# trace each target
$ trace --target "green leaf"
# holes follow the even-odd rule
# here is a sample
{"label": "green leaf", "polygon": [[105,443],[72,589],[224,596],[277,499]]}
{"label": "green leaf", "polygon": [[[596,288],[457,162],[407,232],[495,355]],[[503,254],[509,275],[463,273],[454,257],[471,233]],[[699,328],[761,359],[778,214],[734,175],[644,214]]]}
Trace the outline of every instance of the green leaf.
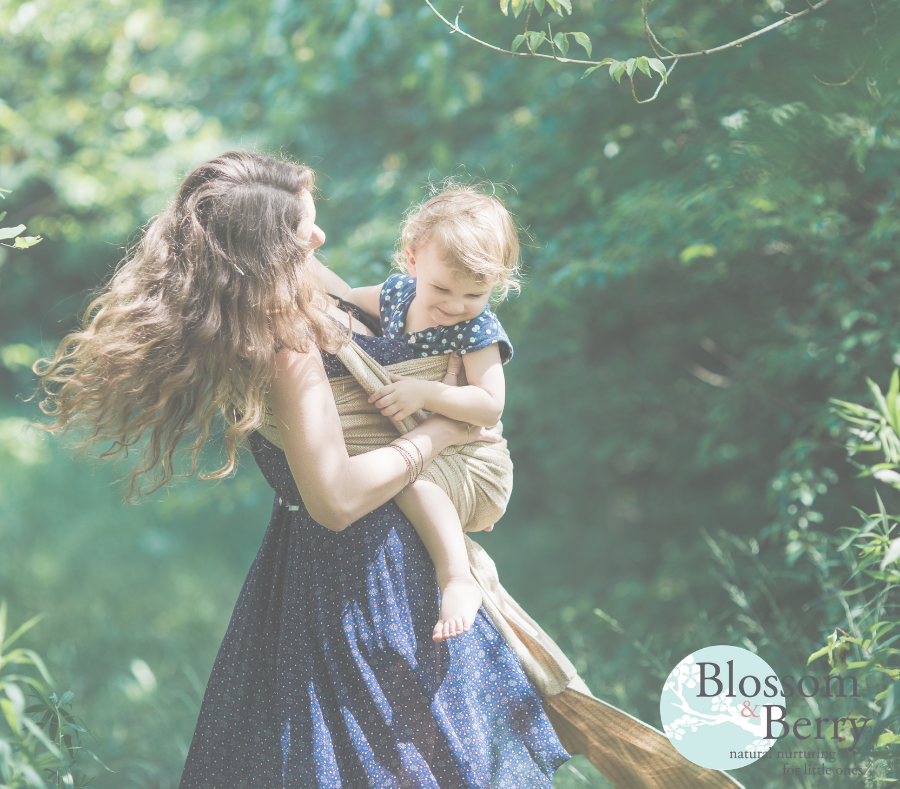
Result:
{"label": "green leaf", "polygon": [[880,564],[880,569],[883,570],[890,564],[896,561],[900,556],[900,537],[891,542],[887,551]]}
{"label": "green leaf", "polygon": [[85,748],[85,752],[95,760],[106,770],[111,773],[115,773],[116,771],[111,770],[100,758],[89,749]]}
{"label": "green leaf", "polygon": [[525,0],[512,0],[512,10],[515,18],[517,18],[521,12],[525,5]]}
{"label": "green leaf", "polygon": [[629,78],[632,78],[636,65],[636,58],[629,58],[625,63],[625,70]]}
{"label": "green leaf", "polygon": [[885,419],[889,419],[889,416],[886,401],[879,387],[870,379],[866,377],[866,381],[875,400],[881,414]]}
{"label": "green leaf", "polygon": [[511,47],[512,52],[516,52],[519,47],[525,39],[525,34],[519,34],[514,38]]}
{"label": "green leaf", "polygon": [[647,59],[648,67],[660,74],[665,82],[667,81],[667,70],[664,64],[659,59],[653,58]]}
{"label": "green leaf", "polygon": [[900,742],[900,735],[895,734],[888,732],[883,732],[878,738],[876,748]]}
{"label": "green leaf", "polygon": [[[565,9],[570,16],[572,13],[572,5],[571,0],[557,0],[557,5]],[[562,11],[557,8],[557,12],[562,16]]]}
{"label": "green leaf", "polygon": [[17,237],[14,244],[11,247],[15,249],[26,249],[35,245],[41,241],[43,237],[37,236],[39,237]]}
{"label": "green leaf", "polygon": [[885,530],[887,531],[889,528],[889,522],[885,507],[878,491],[876,489],[875,493],[879,508],[881,519]]}
{"label": "green leaf", "polygon": [[584,32],[573,32],[573,36],[576,42],[586,50],[588,57],[591,57],[592,53],[592,44],[590,39]]}
{"label": "green leaf", "polygon": [[508,16],[508,12],[509,0],[500,0],[500,8],[502,13],[506,16]]}
{"label": "green leaf", "polygon": [[42,744],[53,756],[58,758],[60,754],[57,747],[38,725],[28,718],[23,718],[22,723]]}
{"label": "green leaf", "polygon": [[841,552],[847,549],[854,540],[870,531],[870,530],[881,521],[880,517],[878,517],[867,520],[863,526],[856,530],[838,547],[838,551]]}
{"label": "green leaf", "polygon": [[0,228],[0,240],[12,238],[18,235],[23,231],[24,231],[26,226],[23,223],[15,227]]}
{"label": "green leaf", "polygon": [[559,4],[559,0],[547,0],[553,11],[557,12],[561,15]]}
{"label": "green leaf", "polygon": [[536,10],[538,11],[539,15],[542,15],[545,5],[545,0],[533,0],[533,4]]}
{"label": "green leaf", "polygon": [[12,702],[8,699],[0,699],[0,709],[9,726],[12,731],[18,731],[19,729],[18,716]]}
{"label": "green leaf", "polygon": [[569,46],[567,38],[567,34],[560,32],[555,35],[553,39],[554,44],[561,54],[562,57],[566,57]]}
{"label": "green leaf", "polygon": [[[851,574],[847,580],[848,582],[854,578],[858,574],[866,568],[876,563],[876,557],[869,557],[857,564],[857,568]],[[870,571],[866,571],[867,574]]]}
{"label": "green leaf", "polygon": [[887,396],[887,404],[890,422],[895,432],[900,434],[900,416],[898,416],[898,396],[900,396],[900,371],[895,368],[891,377],[889,389]]}
{"label": "green leaf", "polygon": [[[26,632],[36,625],[43,617],[43,614],[39,614],[26,622],[22,625],[2,643],[2,650],[6,650],[19,638]],[[0,638],[2,638],[2,631],[0,631]]]}
{"label": "green leaf", "polygon": [[650,70],[648,64],[648,59],[642,56],[637,59],[637,65],[638,69],[648,76],[651,76]]}
{"label": "green leaf", "polygon": [[526,34],[529,46],[532,52],[536,52],[539,47],[546,39],[546,34],[541,31],[534,31]]}
{"label": "green leaf", "polygon": [[891,718],[900,699],[900,683],[894,682],[891,686],[878,719],[875,723],[864,743],[862,742],[858,759],[863,759],[875,744]]}
{"label": "green leaf", "polygon": [[0,221],[4,221],[2,220],[6,217],[7,213],[6,211],[2,211],[4,212],[0,212]]}
{"label": "green leaf", "polygon": [[860,587],[850,590],[843,590],[843,594],[848,597],[859,593],[868,589],[875,585],[876,581],[872,581],[867,583]]}
{"label": "green leaf", "polygon": [[602,61],[590,67],[586,70],[582,76],[582,79],[589,75],[601,67],[616,62],[611,58],[607,58]]}
{"label": "green leaf", "polygon": [[62,706],[70,702],[74,697],[74,693],[71,691],[67,691],[63,695],[59,701],[58,706]]}
{"label": "green leaf", "polygon": [[702,257],[710,258],[714,257],[717,251],[716,247],[708,244],[694,244],[684,249],[679,255],[680,262],[687,265],[697,258]]}

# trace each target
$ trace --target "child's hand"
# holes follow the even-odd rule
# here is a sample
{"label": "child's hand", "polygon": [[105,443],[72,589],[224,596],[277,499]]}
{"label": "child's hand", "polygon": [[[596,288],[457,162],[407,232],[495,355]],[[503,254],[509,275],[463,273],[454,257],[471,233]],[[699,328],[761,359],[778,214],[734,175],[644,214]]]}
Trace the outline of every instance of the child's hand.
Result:
{"label": "child's hand", "polygon": [[379,389],[368,398],[368,402],[374,403],[381,413],[395,421],[400,421],[414,413],[418,410],[424,408],[431,382],[389,373],[392,383]]}

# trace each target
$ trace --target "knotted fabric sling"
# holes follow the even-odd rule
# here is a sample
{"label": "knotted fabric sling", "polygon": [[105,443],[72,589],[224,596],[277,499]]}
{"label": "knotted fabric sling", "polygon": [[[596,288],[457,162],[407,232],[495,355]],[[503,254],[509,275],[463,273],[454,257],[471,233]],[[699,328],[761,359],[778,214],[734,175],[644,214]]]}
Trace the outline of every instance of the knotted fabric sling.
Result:
{"label": "knotted fabric sling", "polygon": [[[564,747],[572,754],[583,754],[618,789],[733,789],[742,786],[726,773],[697,766],[680,755],[662,733],[613,706],[593,697],[571,662],[549,636],[528,615],[500,584],[495,564],[480,545],[465,536],[472,574],[481,588],[485,611],[513,650],[531,682],[543,696],[545,710]],[[389,372],[431,381],[443,379],[449,359],[447,355],[419,358],[383,367],[353,341],[342,347],[336,354],[351,375],[330,379],[349,454],[357,455],[383,446],[421,422],[428,415],[423,410],[396,424],[366,400],[371,393],[390,383]],[[512,482],[512,471],[505,440],[497,444],[471,444],[462,449],[453,447],[441,453],[421,475],[441,486],[451,498],[464,524],[476,516],[492,523],[504,512]],[[273,415],[269,409],[259,433],[280,448],[284,448]],[[233,393],[235,404],[240,411],[240,393]],[[465,384],[464,373],[460,371],[459,384]]]}

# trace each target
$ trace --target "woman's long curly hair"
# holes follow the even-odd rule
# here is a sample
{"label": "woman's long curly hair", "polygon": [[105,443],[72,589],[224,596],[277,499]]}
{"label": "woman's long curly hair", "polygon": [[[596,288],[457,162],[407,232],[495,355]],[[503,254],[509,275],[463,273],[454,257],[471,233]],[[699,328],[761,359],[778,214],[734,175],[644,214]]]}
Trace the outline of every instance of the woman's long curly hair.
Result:
{"label": "woman's long curly hair", "polygon": [[[40,426],[49,432],[64,434],[75,428],[77,453],[123,460],[134,447],[141,455],[125,479],[128,501],[166,485],[175,476],[193,476],[219,411],[229,419],[225,434],[226,463],[202,479],[227,477],[235,468],[238,445],[263,422],[266,392],[274,374],[277,347],[308,351],[311,343],[333,352],[346,338],[346,332],[323,312],[324,290],[308,256],[310,241],[297,235],[305,210],[301,196],[314,188],[314,172],[308,167],[250,152],[228,152],[199,166],[186,178],[170,207],[157,217],[84,313],[81,329],[63,338],[53,359],[42,359],[33,366],[44,396],[39,407],[55,421]],[[189,453],[189,473],[178,473],[175,461],[179,453]],[[243,406],[238,413],[231,402],[235,388],[242,392]]]}

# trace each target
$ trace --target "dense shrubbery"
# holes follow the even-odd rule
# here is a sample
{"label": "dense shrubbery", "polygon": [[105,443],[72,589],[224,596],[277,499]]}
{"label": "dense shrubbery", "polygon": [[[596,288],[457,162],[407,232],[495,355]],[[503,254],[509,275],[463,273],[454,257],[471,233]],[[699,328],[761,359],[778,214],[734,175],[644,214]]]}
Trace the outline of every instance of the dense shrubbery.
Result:
{"label": "dense shrubbery", "polygon": [[[780,674],[797,674],[837,626],[864,642],[869,621],[849,630],[840,590],[854,569],[856,542],[839,551],[855,504],[872,511],[870,486],[845,463],[841,419],[829,409],[829,397],[858,402],[900,362],[898,229],[900,3],[836,4],[728,54],[681,63],[654,104],[637,106],[628,88],[599,73],[581,81],[582,68],[502,57],[454,36],[420,3],[151,2],[140,5],[90,0],[76,12],[60,0],[0,6],[0,72],[10,79],[0,107],[0,183],[12,188],[9,220],[46,239],[28,254],[5,249],[0,296],[4,468],[0,590],[27,614],[47,610],[55,636],[42,643],[53,670],[84,698],[85,717],[102,730],[116,778],[98,776],[97,785],[170,787],[176,783],[202,687],[244,573],[265,525],[268,493],[255,470],[217,487],[192,484],[138,511],[119,505],[106,468],[91,476],[48,445],[24,442],[20,420],[35,413],[12,399],[29,388],[28,366],[39,349],[72,323],[87,289],[102,282],[134,229],[161,206],[189,165],[233,145],[283,149],[320,169],[326,258],[350,281],[373,284],[385,275],[400,216],[426,179],[459,170],[515,186],[509,202],[531,236],[525,292],[500,310],[515,345],[505,421],[516,466],[516,491],[508,516],[483,542],[497,561],[507,587],[558,637],[598,693],[655,724],[662,679],[684,654],[716,642],[758,649]],[[704,3],[676,0],[651,7],[651,22],[664,43],[679,51],[714,46],[779,18],[781,2]],[[566,24],[590,35],[595,51],[625,59],[642,48],[640,8],[582,1]],[[491,5],[467,6],[461,22],[486,40],[510,42],[521,25]],[[748,787],[781,786],[781,777],[761,762],[738,775]],[[900,497],[884,485],[885,512],[897,511]],[[625,638],[594,611],[618,622]]]}

